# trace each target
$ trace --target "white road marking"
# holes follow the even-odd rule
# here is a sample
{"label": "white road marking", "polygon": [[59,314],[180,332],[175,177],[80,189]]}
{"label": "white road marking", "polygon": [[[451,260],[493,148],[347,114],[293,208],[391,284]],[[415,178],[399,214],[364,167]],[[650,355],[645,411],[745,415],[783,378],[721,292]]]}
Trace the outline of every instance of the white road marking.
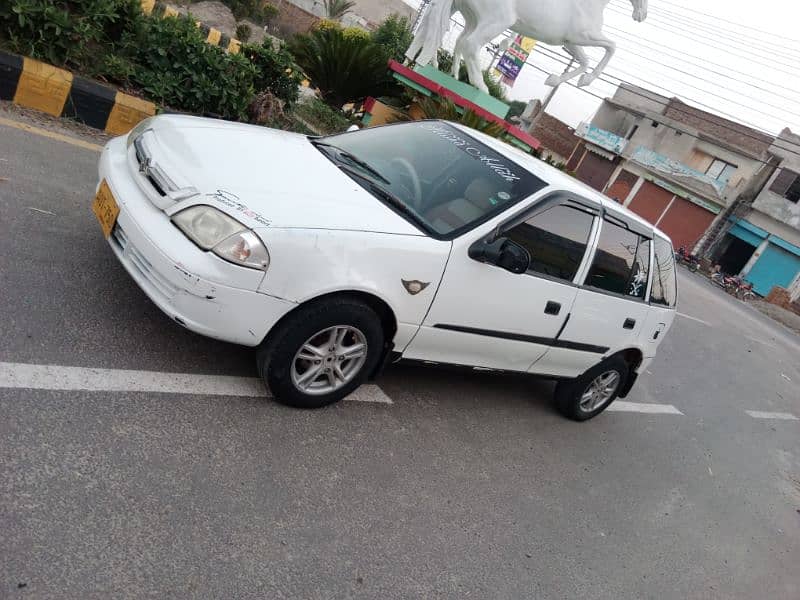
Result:
{"label": "white road marking", "polygon": [[670,414],[683,415],[683,413],[673,406],[666,404],[661,404],[645,403],[621,401],[617,400],[610,405],[606,410],[614,412],[635,412],[653,414]]}
{"label": "white road marking", "polygon": [[[142,392],[223,396],[268,397],[267,391],[259,378],[213,375],[204,375],[131,370],[92,368],[0,362],[0,388],[18,388],[77,391]],[[365,384],[345,399],[352,401],[392,404],[392,400],[375,384]]]}
{"label": "white road marking", "polygon": [[746,410],[745,412],[750,416],[757,419],[767,419],[790,420],[800,420],[794,415],[790,413],[782,412],[770,412],[754,411]]}
{"label": "white road marking", "polygon": [[706,321],[701,319],[684,313],[678,312],[677,311],[677,315],[694,321],[699,322],[708,326],[712,326],[712,324]]}

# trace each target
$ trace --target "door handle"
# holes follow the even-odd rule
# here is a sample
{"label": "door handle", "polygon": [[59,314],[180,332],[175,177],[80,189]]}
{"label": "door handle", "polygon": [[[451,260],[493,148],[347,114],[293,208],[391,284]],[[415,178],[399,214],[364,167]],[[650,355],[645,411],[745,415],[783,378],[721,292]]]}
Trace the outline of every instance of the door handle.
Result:
{"label": "door handle", "polygon": [[548,301],[545,306],[544,313],[550,315],[558,315],[561,308],[561,304],[557,302],[552,301]]}
{"label": "door handle", "polygon": [[636,323],[635,319],[629,318],[628,318],[624,321],[623,328],[626,329],[634,329]]}

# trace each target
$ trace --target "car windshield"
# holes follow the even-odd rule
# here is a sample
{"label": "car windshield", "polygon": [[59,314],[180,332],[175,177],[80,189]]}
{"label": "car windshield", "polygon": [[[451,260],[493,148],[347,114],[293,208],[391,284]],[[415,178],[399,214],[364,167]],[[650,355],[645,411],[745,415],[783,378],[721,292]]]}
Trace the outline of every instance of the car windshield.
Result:
{"label": "car windshield", "polygon": [[548,185],[505,156],[448,123],[435,121],[423,121],[368,129],[316,139],[312,142],[327,156],[368,191],[429,234],[445,239],[452,238],[486,220]]}

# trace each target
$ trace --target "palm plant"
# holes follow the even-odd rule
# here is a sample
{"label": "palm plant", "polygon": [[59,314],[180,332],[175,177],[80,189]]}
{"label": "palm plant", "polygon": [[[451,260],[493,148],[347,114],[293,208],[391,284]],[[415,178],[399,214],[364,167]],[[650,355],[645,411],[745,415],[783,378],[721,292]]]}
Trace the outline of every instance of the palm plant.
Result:
{"label": "palm plant", "polygon": [[388,58],[382,48],[374,43],[368,38],[348,35],[339,28],[314,29],[308,34],[296,36],[290,45],[290,49],[297,63],[311,82],[319,91],[322,99],[331,106],[339,108],[348,103],[360,104],[368,96],[390,95],[396,93],[397,85],[388,72],[387,64]]}
{"label": "palm plant", "polygon": [[461,112],[455,104],[450,100],[446,98],[439,98],[427,97],[418,102],[418,106],[426,119],[438,119],[456,122],[491,136],[494,137],[499,137],[506,131],[499,123],[487,121],[471,110],[464,110]]}
{"label": "palm plant", "polygon": [[338,20],[346,14],[356,3],[352,0],[323,0],[326,15],[329,19]]}

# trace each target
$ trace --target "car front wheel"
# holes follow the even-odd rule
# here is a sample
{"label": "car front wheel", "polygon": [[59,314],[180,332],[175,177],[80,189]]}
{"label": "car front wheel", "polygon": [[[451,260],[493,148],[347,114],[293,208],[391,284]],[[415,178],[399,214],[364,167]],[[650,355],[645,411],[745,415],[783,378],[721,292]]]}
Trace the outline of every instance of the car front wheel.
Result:
{"label": "car front wheel", "polygon": [[342,298],[323,301],[297,310],[271,334],[258,350],[257,359],[260,374],[277,401],[297,408],[318,408],[342,399],[362,384],[376,367],[383,349],[384,337],[380,321],[372,309],[356,300]]}
{"label": "car front wheel", "polygon": [[573,420],[584,421],[592,418],[600,413],[608,407],[618,395],[627,379],[629,371],[627,363],[619,355],[607,359],[573,380],[559,382],[556,388],[555,395],[556,406],[563,415]]}

